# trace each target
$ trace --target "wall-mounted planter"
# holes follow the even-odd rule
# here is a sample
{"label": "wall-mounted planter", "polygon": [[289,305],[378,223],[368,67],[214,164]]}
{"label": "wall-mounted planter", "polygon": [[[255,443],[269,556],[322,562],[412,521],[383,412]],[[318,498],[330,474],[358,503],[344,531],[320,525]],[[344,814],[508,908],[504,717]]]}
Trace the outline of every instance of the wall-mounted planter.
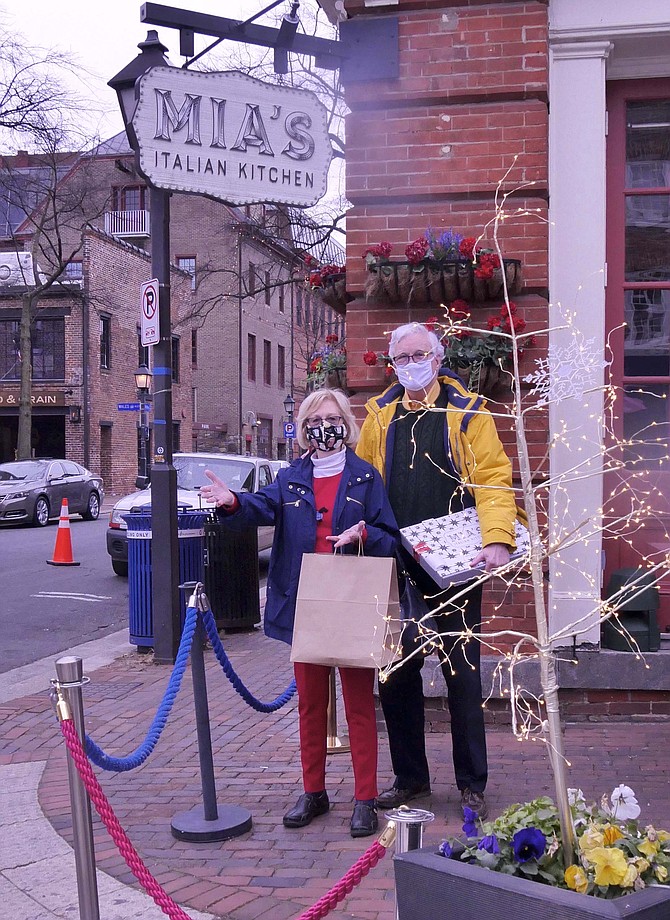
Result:
{"label": "wall-mounted planter", "polygon": [[503,268],[509,294],[519,294],[523,287],[522,265],[520,260],[504,259],[502,267],[495,269],[490,279],[478,278],[475,272],[477,266],[470,261],[437,261],[429,258],[415,264],[405,261],[369,261],[365,290],[368,300],[413,304],[449,303],[457,299],[479,302],[500,299],[503,295]]}

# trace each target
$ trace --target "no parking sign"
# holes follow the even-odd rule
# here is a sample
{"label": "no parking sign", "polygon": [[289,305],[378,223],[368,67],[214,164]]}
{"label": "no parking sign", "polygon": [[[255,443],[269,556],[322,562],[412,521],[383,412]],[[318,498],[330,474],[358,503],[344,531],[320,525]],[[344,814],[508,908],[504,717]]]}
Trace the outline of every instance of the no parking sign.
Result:
{"label": "no parking sign", "polygon": [[285,421],[283,425],[284,433],[284,440],[295,439],[296,435],[295,430],[295,423],[293,422]]}
{"label": "no parking sign", "polygon": [[159,283],[158,279],[152,279],[141,284],[141,346],[156,345],[160,340],[158,316],[159,292]]}

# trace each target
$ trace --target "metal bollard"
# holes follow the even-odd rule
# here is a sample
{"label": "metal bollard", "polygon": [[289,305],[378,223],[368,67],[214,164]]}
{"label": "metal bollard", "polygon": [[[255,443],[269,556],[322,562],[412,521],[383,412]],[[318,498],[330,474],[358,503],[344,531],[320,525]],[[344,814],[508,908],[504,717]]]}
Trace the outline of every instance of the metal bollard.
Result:
{"label": "metal bollard", "polygon": [[[424,825],[433,822],[435,815],[431,812],[426,810],[411,808],[405,805],[385,813],[385,817],[396,824],[395,855],[418,849],[422,846]],[[398,910],[396,901],[395,916],[396,920],[399,920]]]}
{"label": "metal bollard", "polygon": [[[217,806],[208,703],[203,648],[206,638],[202,620],[199,615],[191,649],[191,664],[203,805],[175,815],[171,823],[171,831],[175,838],[192,842],[212,842],[230,839],[252,830],[252,817],[249,811],[237,805]],[[201,582],[189,582],[179,587],[193,591],[187,606],[196,606],[199,611],[211,610]]]}
{"label": "metal bollard", "polygon": [[[80,778],[75,764],[68,751],[67,764],[73,827],[73,841],[78,893],[79,911],[81,920],[99,920],[100,915],[97,884],[90,798]],[[81,658],[73,656],[65,656],[58,659],[55,664],[57,676],[56,681],[52,681],[62,692],[70,711],[75,728],[81,741],[85,744],[84,718],[82,696],[82,688],[88,679],[83,677],[83,663]]]}
{"label": "metal bollard", "polygon": [[350,752],[350,745],[348,736],[338,737],[337,714],[336,677],[335,668],[331,668],[329,678],[329,697],[327,713],[327,754]]}

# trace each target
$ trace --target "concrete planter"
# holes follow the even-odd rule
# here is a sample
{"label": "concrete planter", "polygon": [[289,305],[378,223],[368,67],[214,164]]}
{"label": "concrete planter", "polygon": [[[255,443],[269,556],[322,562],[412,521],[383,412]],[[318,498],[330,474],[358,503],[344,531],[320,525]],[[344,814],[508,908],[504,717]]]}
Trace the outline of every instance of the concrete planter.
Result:
{"label": "concrete planter", "polygon": [[398,911],[398,920],[481,920],[491,917],[513,917],[517,920],[614,920],[624,917],[628,920],[666,920],[670,915],[670,886],[653,887],[611,900],[596,898],[491,871],[440,856],[432,846],[396,856],[394,860]]}

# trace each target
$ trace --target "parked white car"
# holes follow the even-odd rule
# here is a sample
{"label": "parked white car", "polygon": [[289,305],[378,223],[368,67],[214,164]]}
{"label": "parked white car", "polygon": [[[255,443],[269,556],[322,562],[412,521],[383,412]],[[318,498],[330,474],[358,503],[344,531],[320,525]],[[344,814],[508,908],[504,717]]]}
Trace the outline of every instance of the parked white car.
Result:
{"label": "parked white car", "polygon": [[[272,482],[274,477],[269,461],[263,458],[227,454],[197,453],[178,453],[174,455],[174,465],[177,472],[177,505],[189,509],[212,509],[213,505],[202,498],[199,488],[208,483],[204,470],[209,469],[222,479],[232,491],[255,492]],[[150,485],[147,489],[136,491],[118,500],[111,513],[107,533],[107,550],[110,556],[113,570],[117,575],[128,576],[127,524],[123,516],[129,512],[150,506],[151,500]],[[259,551],[269,548],[273,541],[274,527],[258,527]]]}

